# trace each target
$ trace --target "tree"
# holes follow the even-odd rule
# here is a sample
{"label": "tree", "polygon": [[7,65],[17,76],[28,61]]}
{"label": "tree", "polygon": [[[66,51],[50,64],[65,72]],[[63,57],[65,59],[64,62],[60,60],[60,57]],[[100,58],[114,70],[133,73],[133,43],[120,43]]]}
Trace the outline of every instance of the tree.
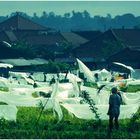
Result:
{"label": "tree", "polygon": [[73,54],[73,52],[72,51],[75,46],[70,42],[66,41],[63,41],[60,45],[63,49],[64,54],[68,55],[70,58]]}
{"label": "tree", "polygon": [[12,48],[16,50],[14,51],[18,51],[16,52],[18,53],[22,56],[19,57],[29,58],[33,58],[37,56],[36,55],[34,51],[33,50],[30,45],[26,44],[26,42],[24,42],[20,41],[12,45]]}
{"label": "tree", "polygon": [[64,18],[70,18],[70,13],[65,13],[64,16]]}
{"label": "tree", "polygon": [[83,15],[83,17],[87,19],[88,18],[90,18],[90,15],[88,11],[86,10],[84,10]]}
{"label": "tree", "polygon": [[48,18],[49,17],[54,18],[55,17],[55,13],[53,12],[49,12]]}
{"label": "tree", "polygon": [[43,11],[41,18],[44,19],[46,19],[48,16],[49,15],[45,12],[47,11]]}
{"label": "tree", "polygon": [[37,13],[34,12],[33,14],[33,18],[38,18]]}

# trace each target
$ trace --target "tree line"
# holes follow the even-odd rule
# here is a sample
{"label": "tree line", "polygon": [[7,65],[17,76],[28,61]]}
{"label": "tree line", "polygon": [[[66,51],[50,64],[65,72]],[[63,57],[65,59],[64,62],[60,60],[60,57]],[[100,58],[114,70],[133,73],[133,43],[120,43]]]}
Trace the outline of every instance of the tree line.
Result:
{"label": "tree line", "polygon": [[[106,16],[102,16],[98,15],[92,16],[91,15],[87,10],[85,10],[82,12],[77,12],[73,10],[72,12],[66,13],[62,15],[57,15],[56,13],[52,12],[48,12],[48,13],[45,11],[42,12],[41,16],[38,16],[37,13],[33,13],[33,14],[34,15],[30,16],[26,13],[20,12],[19,11],[18,14],[23,15],[21,16],[27,17],[36,22],[45,26],[54,28],[59,31],[70,31],[87,30],[98,30],[105,31],[111,28],[132,28],[137,27],[138,24],[140,27],[140,16],[136,16],[131,13],[127,13],[122,15],[117,15],[114,17],[111,16],[111,14],[107,14]],[[5,16],[0,16],[0,22],[1,22],[10,17],[16,14],[17,12],[14,12],[9,15]]]}

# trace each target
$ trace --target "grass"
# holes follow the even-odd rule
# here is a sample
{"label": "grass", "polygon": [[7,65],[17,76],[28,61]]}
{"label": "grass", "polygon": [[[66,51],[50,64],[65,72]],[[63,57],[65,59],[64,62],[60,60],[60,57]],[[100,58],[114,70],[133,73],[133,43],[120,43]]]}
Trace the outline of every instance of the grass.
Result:
{"label": "grass", "polygon": [[9,90],[9,88],[7,87],[0,87],[0,91],[8,92]]}
{"label": "grass", "polygon": [[[124,92],[136,92],[140,91],[140,85],[130,85],[126,87],[120,87],[120,90]],[[95,83],[88,82],[84,82],[84,86],[90,87],[97,88],[97,84]]]}
{"label": "grass", "polygon": [[126,91],[129,92],[135,92],[140,91],[140,85],[129,85]]}
{"label": "grass", "polygon": [[[36,123],[40,112],[40,108],[30,107],[18,107],[17,120],[16,122],[11,121],[7,121],[3,119],[0,120],[0,138],[20,139],[35,139],[33,138],[40,139],[58,139],[56,138],[63,139],[94,139],[98,138],[103,139],[113,138],[117,139],[122,138],[120,139],[126,138],[124,139],[133,138],[140,138],[140,132],[139,134],[140,128],[140,122],[134,118],[134,119],[129,120],[131,119],[120,120],[120,129],[118,130],[114,130],[111,136],[107,136],[108,121],[101,121],[101,124],[94,120],[85,120],[70,116],[67,112],[66,109],[62,108],[64,115],[63,121],[59,122],[57,121],[57,117],[54,117],[53,114],[52,110],[50,110],[44,111],[40,119],[39,123]],[[140,109],[137,114],[137,118],[139,118],[138,116],[140,113]]]}
{"label": "grass", "polygon": [[39,96],[37,92],[33,92],[32,95],[32,97],[37,98],[41,96],[45,98],[49,98],[51,95],[51,91],[47,93],[40,91],[39,94]]}
{"label": "grass", "polygon": [[84,86],[90,87],[97,88],[97,84],[95,83],[88,82],[84,82]]}
{"label": "grass", "polygon": [[37,93],[38,92],[33,92],[32,95],[32,97],[36,98],[39,97]]}
{"label": "grass", "polygon": [[0,101],[0,105],[9,105],[7,103]]}
{"label": "grass", "polygon": [[140,91],[140,85],[130,85],[126,87],[121,87],[120,90],[124,92],[136,92]]}
{"label": "grass", "polygon": [[[53,115],[53,111],[51,109],[49,110],[43,111],[43,113],[41,117],[39,122],[37,122],[37,120],[41,111],[40,108],[34,107],[18,107],[17,120],[16,122],[12,121],[6,121],[4,118],[0,119],[0,139],[140,139],[140,108],[134,116],[130,119],[127,119],[119,120],[120,124],[120,126],[119,130],[113,130],[112,134],[111,135],[107,135],[108,125],[108,120],[102,120],[100,124],[98,121],[92,120],[87,120],[79,119],[74,116],[73,117],[68,114],[67,110],[62,107],[62,109],[64,116],[62,121],[58,122],[58,117]],[[137,86],[129,86],[126,90],[132,92],[139,91],[140,87],[136,85]],[[36,98],[38,96],[36,92],[35,92],[31,95]],[[88,85],[92,87],[96,87],[96,85],[92,85],[91,83],[85,83]],[[6,103],[4,102],[0,102],[0,105],[6,105]]]}

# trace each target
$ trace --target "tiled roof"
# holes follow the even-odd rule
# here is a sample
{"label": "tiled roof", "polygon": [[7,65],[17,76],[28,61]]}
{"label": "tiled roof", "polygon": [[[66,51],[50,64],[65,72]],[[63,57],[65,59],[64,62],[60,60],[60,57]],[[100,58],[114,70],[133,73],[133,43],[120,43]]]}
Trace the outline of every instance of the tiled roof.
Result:
{"label": "tiled roof", "polygon": [[5,32],[3,31],[1,31],[0,34],[0,41],[5,41],[9,43],[11,43],[10,39],[9,38]]}
{"label": "tiled roof", "polygon": [[133,49],[129,48],[126,48],[122,50],[113,55],[108,58],[108,61],[110,61],[114,62],[112,61],[116,62],[114,61],[119,62],[126,62],[124,61],[129,62],[133,62],[131,61],[135,62],[140,61],[139,57],[140,59],[140,50]]}
{"label": "tiled roof", "polygon": [[40,25],[36,23],[31,20],[29,20],[29,19],[19,15],[15,15],[17,16],[14,16],[0,23],[0,30],[18,30],[16,29],[21,30],[49,30],[52,28],[48,28],[44,26]]}
{"label": "tiled roof", "polygon": [[112,31],[116,37],[126,44],[130,47],[134,48],[138,48],[139,47],[140,49],[140,29],[112,29]]}
{"label": "tiled roof", "polygon": [[[116,45],[119,41],[123,46],[135,49],[140,49],[140,29],[111,29],[107,31],[98,36],[94,39],[84,44],[83,44],[74,50],[77,52],[77,56],[80,57],[93,57],[98,58],[103,57],[103,55],[101,49],[107,45],[106,42],[114,42]],[[106,57],[106,58],[107,59],[109,56]],[[119,49],[118,51],[120,51]],[[115,51],[114,53],[116,53]],[[123,47],[122,48],[123,50]]]}
{"label": "tiled roof", "polygon": [[106,32],[100,35],[94,39],[84,44],[83,44],[75,49],[74,51],[76,51],[77,57],[90,57],[95,59],[96,60],[102,60],[100,59],[104,58],[108,56],[104,56],[102,53],[104,52],[102,52],[102,48],[106,46],[106,42],[109,41],[109,42],[112,41],[116,42],[117,41],[115,37],[112,33],[113,32],[109,30],[109,32],[108,30],[106,34]]}
{"label": "tiled roof", "polygon": [[88,40],[82,37],[75,33],[71,32],[61,32],[62,35],[67,41],[72,43],[73,45],[78,46],[87,42],[88,42]]}
{"label": "tiled roof", "polygon": [[13,42],[17,41],[17,39],[15,35],[12,31],[5,31],[5,33],[8,37],[11,42]]}
{"label": "tiled roof", "polygon": [[98,31],[72,31],[75,33],[81,36],[82,37],[86,38],[87,40],[91,40],[96,38],[98,36],[102,34],[102,32]]}
{"label": "tiled roof", "polygon": [[11,64],[15,66],[24,66],[37,65],[47,64],[49,62],[47,60],[41,59],[40,58],[30,59],[26,60],[28,59],[18,58],[20,59],[0,59],[0,62]]}
{"label": "tiled roof", "polygon": [[46,34],[38,35],[34,35],[26,36],[25,39],[27,42],[33,45],[54,45],[54,44],[62,42],[64,39],[61,35],[62,34],[57,33],[56,34],[52,34],[44,35]]}

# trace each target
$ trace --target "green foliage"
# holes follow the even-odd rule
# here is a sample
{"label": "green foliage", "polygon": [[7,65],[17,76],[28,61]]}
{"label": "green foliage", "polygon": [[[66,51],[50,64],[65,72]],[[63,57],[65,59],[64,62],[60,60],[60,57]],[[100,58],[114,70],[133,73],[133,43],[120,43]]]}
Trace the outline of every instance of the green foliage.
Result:
{"label": "green foliage", "polygon": [[47,98],[51,97],[51,93],[53,93],[51,91],[47,93],[41,91],[39,92],[40,96]]}
{"label": "green foliage", "polygon": [[[140,130],[140,107],[137,112],[138,113],[133,114],[132,118],[131,118],[129,123],[128,126],[128,131],[132,132]],[[134,128],[135,128],[135,129],[134,130]]]}
{"label": "green foliage", "polygon": [[71,56],[72,56],[72,51],[74,47],[75,49],[75,46],[71,43],[73,42],[63,41],[60,45],[61,48],[62,46],[64,54]]}
{"label": "green foliage", "polygon": [[42,46],[38,46],[35,51],[36,52],[36,56],[39,57],[49,60],[55,61],[54,60],[56,56],[54,51],[49,49],[55,47],[53,46],[48,46],[44,45]]}
{"label": "green foliage", "polygon": [[92,98],[91,100],[91,98],[87,92],[85,91],[83,91],[82,94],[83,99],[88,103],[91,110],[95,115],[95,117],[100,123],[101,121],[99,114],[97,112],[97,108],[95,106],[95,102],[94,102]]}
{"label": "green foliage", "polygon": [[140,85],[127,85],[129,86],[120,87],[120,91],[127,92],[136,92],[140,91]]}
{"label": "green foliage", "polygon": [[86,82],[88,81],[84,82],[84,86],[90,87],[97,88],[97,84],[96,83]]}
{"label": "green foliage", "polygon": [[17,43],[12,45],[13,50],[14,48],[15,50],[20,57],[23,57],[28,59],[31,58],[35,58],[36,56],[35,52],[34,51],[31,47],[30,45],[23,41],[18,41],[20,42],[15,42]]}
{"label": "green foliage", "polygon": [[74,70],[77,68],[73,65],[67,64],[68,63],[57,62],[50,60],[49,59],[48,64],[43,65],[39,65],[36,67],[37,66],[33,66],[29,69],[32,69],[34,71],[41,71],[49,73],[53,73],[66,72],[69,70],[72,71],[70,70]]}
{"label": "green foliage", "polygon": [[86,78],[84,77],[84,73],[81,73],[80,71],[79,76],[79,77],[85,81],[86,83]]}
{"label": "green foliage", "polygon": [[0,101],[0,105],[9,105],[7,103]]}
{"label": "green foliage", "polygon": [[140,85],[129,85],[127,88],[126,92],[135,92],[140,91]]}
{"label": "green foliage", "polygon": [[9,90],[9,88],[7,87],[0,87],[0,91],[8,92]]}
{"label": "green foliage", "polygon": [[67,79],[63,79],[58,82],[60,83],[68,83],[70,81]]}
{"label": "green foliage", "polygon": [[102,123],[99,125],[98,121],[94,120],[87,120],[79,119],[74,116],[69,115],[67,111],[67,110],[62,107],[62,110],[64,114],[63,120],[62,121],[58,123],[57,118],[53,116],[53,112],[50,108],[50,110],[44,110],[42,114],[38,125],[38,129],[37,129],[35,124],[40,113],[41,108],[31,107],[18,107],[17,120],[16,122],[12,121],[8,121],[4,119],[0,119],[0,138],[3,139],[33,139],[85,139],[110,139],[108,138],[115,139],[129,139],[133,138],[137,139],[140,138],[139,130],[140,132],[139,126],[135,128],[136,125],[132,126],[133,132],[128,129],[129,124],[130,120],[128,119],[119,120],[120,124],[120,126],[119,130],[113,130],[112,134],[110,137],[107,135],[108,121],[103,121],[102,119]]}
{"label": "green foliage", "polygon": [[37,92],[33,92],[32,95],[32,97],[36,98],[39,97]]}
{"label": "green foliage", "polygon": [[50,60],[47,66],[48,66],[49,69],[47,69],[53,73],[57,73],[60,72],[60,68],[57,63]]}
{"label": "green foliage", "polygon": [[120,91],[125,92],[127,92],[127,88],[129,87],[124,86],[126,87],[121,86],[123,87],[120,87]]}

